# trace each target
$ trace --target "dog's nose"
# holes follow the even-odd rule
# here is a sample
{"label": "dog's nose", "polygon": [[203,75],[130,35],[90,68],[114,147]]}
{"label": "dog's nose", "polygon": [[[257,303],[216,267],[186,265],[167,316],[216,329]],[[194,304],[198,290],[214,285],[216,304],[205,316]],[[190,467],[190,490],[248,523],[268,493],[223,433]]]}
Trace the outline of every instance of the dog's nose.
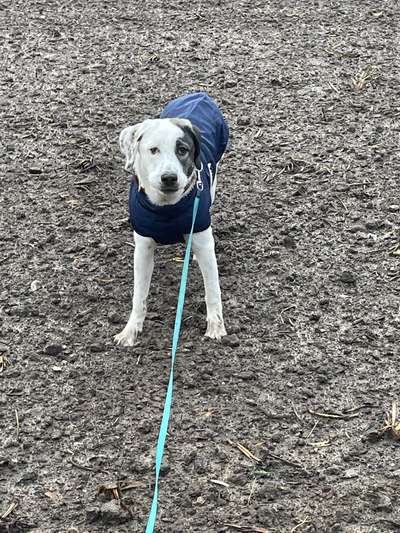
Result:
{"label": "dog's nose", "polygon": [[161,175],[161,180],[162,184],[166,187],[172,187],[176,186],[178,178],[176,174],[170,173],[166,173]]}

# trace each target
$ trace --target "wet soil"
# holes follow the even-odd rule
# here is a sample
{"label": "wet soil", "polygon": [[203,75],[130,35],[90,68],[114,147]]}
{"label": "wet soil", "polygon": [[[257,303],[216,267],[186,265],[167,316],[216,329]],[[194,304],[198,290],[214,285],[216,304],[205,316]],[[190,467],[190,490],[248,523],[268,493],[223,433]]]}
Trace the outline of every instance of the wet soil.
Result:
{"label": "wet soil", "polygon": [[221,343],[206,340],[204,294],[197,264],[191,270],[176,375],[174,404],[160,490],[158,532],[322,532],[375,533],[399,530],[400,445],[391,432],[377,435],[399,394],[400,250],[399,136],[400,132],[399,12],[397,1],[278,1],[142,1],[0,1],[0,371],[0,533],[42,533],[143,532],[150,505],[155,447],[168,375],[170,346],[183,249],[169,246],[158,249],[145,329],[138,345],[131,349],[114,346],[113,339],[129,315],[133,276],[133,238],[127,220],[128,179],[116,139],[122,127],[157,115],[167,100],[191,90],[207,90],[219,103],[231,125],[231,145],[222,165],[213,217],[228,337]]}

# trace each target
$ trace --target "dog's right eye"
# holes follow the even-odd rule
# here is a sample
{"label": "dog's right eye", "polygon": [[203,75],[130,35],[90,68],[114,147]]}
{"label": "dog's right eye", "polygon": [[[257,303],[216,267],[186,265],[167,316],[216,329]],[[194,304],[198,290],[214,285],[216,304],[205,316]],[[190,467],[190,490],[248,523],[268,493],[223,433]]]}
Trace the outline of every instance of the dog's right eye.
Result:
{"label": "dog's right eye", "polygon": [[150,150],[151,154],[155,155],[155,154],[159,153],[159,149],[156,147],[152,147],[154,148],[150,148]]}

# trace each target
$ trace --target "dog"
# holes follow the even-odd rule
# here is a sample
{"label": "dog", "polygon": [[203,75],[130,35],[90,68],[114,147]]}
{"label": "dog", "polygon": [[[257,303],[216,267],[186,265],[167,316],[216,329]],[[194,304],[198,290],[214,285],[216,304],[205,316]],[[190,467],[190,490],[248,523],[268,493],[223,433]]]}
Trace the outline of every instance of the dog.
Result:
{"label": "dog", "polygon": [[191,229],[194,198],[198,193],[200,200],[192,239],[193,252],[198,262],[204,281],[207,316],[207,327],[205,336],[218,340],[226,334],[223,316],[220,285],[211,220],[210,209],[215,197],[218,165],[227,147],[229,136],[229,129],[225,119],[215,101],[206,92],[196,92],[176,98],[168,103],[159,118],[146,120],[122,130],[119,139],[121,152],[126,156],[125,170],[134,171],[129,196],[130,222],[134,232],[134,289],[131,314],[125,327],[115,338],[116,343],[125,346],[133,346],[138,336],[142,331],[147,309],[147,301],[154,263],[154,251],[157,245],[173,244],[185,241]]}

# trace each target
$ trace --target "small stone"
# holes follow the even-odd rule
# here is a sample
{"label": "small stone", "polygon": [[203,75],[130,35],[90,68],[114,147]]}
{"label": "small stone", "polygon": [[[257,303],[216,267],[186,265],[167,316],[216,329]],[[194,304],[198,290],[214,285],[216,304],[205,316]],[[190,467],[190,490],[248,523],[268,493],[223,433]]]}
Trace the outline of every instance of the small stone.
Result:
{"label": "small stone", "polygon": [[357,468],[350,468],[345,471],[343,477],[347,479],[358,477],[359,477],[359,469]]}
{"label": "small stone", "polygon": [[56,441],[62,438],[63,434],[62,431],[56,429],[56,430],[53,431],[51,437],[52,440]]}
{"label": "small stone", "polygon": [[8,457],[2,456],[0,456],[0,468],[9,466],[10,465],[10,461]]}
{"label": "small stone", "polygon": [[86,508],[86,519],[88,523],[92,523],[98,520],[100,516],[100,512],[98,508],[96,507],[92,507],[92,506]]}
{"label": "small stone", "polygon": [[296,243],[294,238],[289,236],[285,236],[282,241],[282,243],[285,248],[292,249],[296,248]]}
{"label": "small stone", "polygon": [[89,346],[89,350],[93,353],[95,353],[104,352],[105,350],[106,349],[104,344],[100,343],[94,343]]}
{"label": "small stone", "polygon": [[384,224],[385,223],[381,220],[377,220],[371,219],[370,220],[366,220],[365,224],[365,228],[369,230],[376,230],[383,226]]}
{"label": "small stone", "polygon": [[11,436],[6,438],[2,441],[2,445],[4,449],[8,448],[12,448],[18,446],[18,441],[15,436]]}
{"label": "small stone", "polygon": [[222,340],[222,344],[224,344],[226,346],[232,347],[236,347],[240,345],[240,341],[237,335],[235,334],[231,335],[228,335],[223,337]]}
{"label": "small stone", "polygon": [[40,287],[41,286],[40,281],[36,280],[33,280],[30,286],[30,290],[33,292],[37,291]]}
{"label": "small stone", "polygon": [[196,474],[201,475],[199,476],[206,474],[208,470],[207,465],[202,461],[197,460],[195,463],[195,465],[194,469],[196,473]]}
{"label": "small stone", "polygon": [[42,173],[43,172],[41,168],[37,167],[32,167],[28,169],[28,172],[33,175],[38,175]]}
{"label": "small stone", "polygon": [[248,480],[248,476],[245,474],[239,473],[235,473],[237,474],[233,474],[226,480],[231,484],[241,486],[243,486],[247,484]]}
{"label": "small stone", "polygon": [[113,324],[117,324],[121,323],[121,318],[119,314],[115,312],[111,312],[113,313],[109,313],[108,317],[109,321]]}
{"label": "small stone", "polygon": [[199,496],[195,501],[195,504],[198,505],[205,505],[203,504],[207,501],[206,500],[203,496]]}
{"label": "small stone", "polygon": [[183,463],[187,466],[193,463],[196,458],[197,454],[197,450],[195,449],[193,449],[187,453],[183,456]]}
{"label": "small stone", "polygon": [[343,283],[350,284],[355,284],[356,282],[356,280],[352,272],[348,271],[343,271],[339,278]]}
{"label": "small stone", "polygon": [[9,350],[9,348],[6,344],[0,343],[0,353],[7,353]]}
{"label": "small stone", "polygon": [[120,506],[117,500],[112,500],[105,502],[101,507],[101,513],[104,517],[105,514],[113,515],[117,514],[118,516],[120,512]]}
{"label": "small stone", "polygon": [[270,435],[270,439],[271,441],[276,443],[281,441],[282,439],[282,434],[278,432],[277,432]]}
{"label": "small stone", "polygon": [[348,230],[349,232],[354,234],[360,232],[364,232],[364,226],[363,226],[360,224],[356,224],[354,225],[349,227]]}
{"label": "small stone", "polygon": [[65,347],[60,344],[51,344],[46,347],[45,350],[44,350],[47,355],[54,356],[58,355],[63,352],[64,348]]}
{"label": "small stone", "polygon": [[390,499],[387,495],[383,494],[380,494],[376,496],[376,498],[374,506],[375,510],[380,511],[391,512],[392,508],[392,503]]}
{"label": "small stone", "polygon": [[250,125],[251,121],[249,116],[240,116],[242,117],[238,117],[237,121],[237,125],[242,126],[246,126]]}
{"label": "small stone", "polygon": [[38,476],[37,472],[33,471],[26,471],[28,472],[24,472],[18,480],[17,483],[20,484],[24,484],[32,482],[36,480]]}
{"label": "small stone", "polygon": [[237,85],[237,81],[232,79],[231,80],[227,80],[225,83],[225,87],[228,88],[232,88],[236,86]]}
{"label": "small stone", "polygon": [[400,209],[400,205],[397,204],[393,204],[388,206],[388,210],[391,212],[398,212]]}
{"label": "small stone", "polygon": [[249,380],[253,379],[254,375],[253,372],[249,371],[244,371],[237,374],[237,377],[246,381]]}
{"label": "small stone", "polygon": [[122,510],[120,504],[118,500],[110,500],[110,501],[103,503],[100,508],[101,518],[105,523],[113,524],[125,522],[129,518],[126,512]]}
{"label": "small stone", "polygon": [[147,434],[150,433],[153,428],[153,425],[149,420],[145,419],[146,420],[142,420],[138,425],[138,430],[142,432],[143,434]]}
{"label": "small stone", "polygon": [[164,456],[160,469],[160,476],[163,477],[167,475],[169,473],[170,469],[169,459],[165,456]]}

